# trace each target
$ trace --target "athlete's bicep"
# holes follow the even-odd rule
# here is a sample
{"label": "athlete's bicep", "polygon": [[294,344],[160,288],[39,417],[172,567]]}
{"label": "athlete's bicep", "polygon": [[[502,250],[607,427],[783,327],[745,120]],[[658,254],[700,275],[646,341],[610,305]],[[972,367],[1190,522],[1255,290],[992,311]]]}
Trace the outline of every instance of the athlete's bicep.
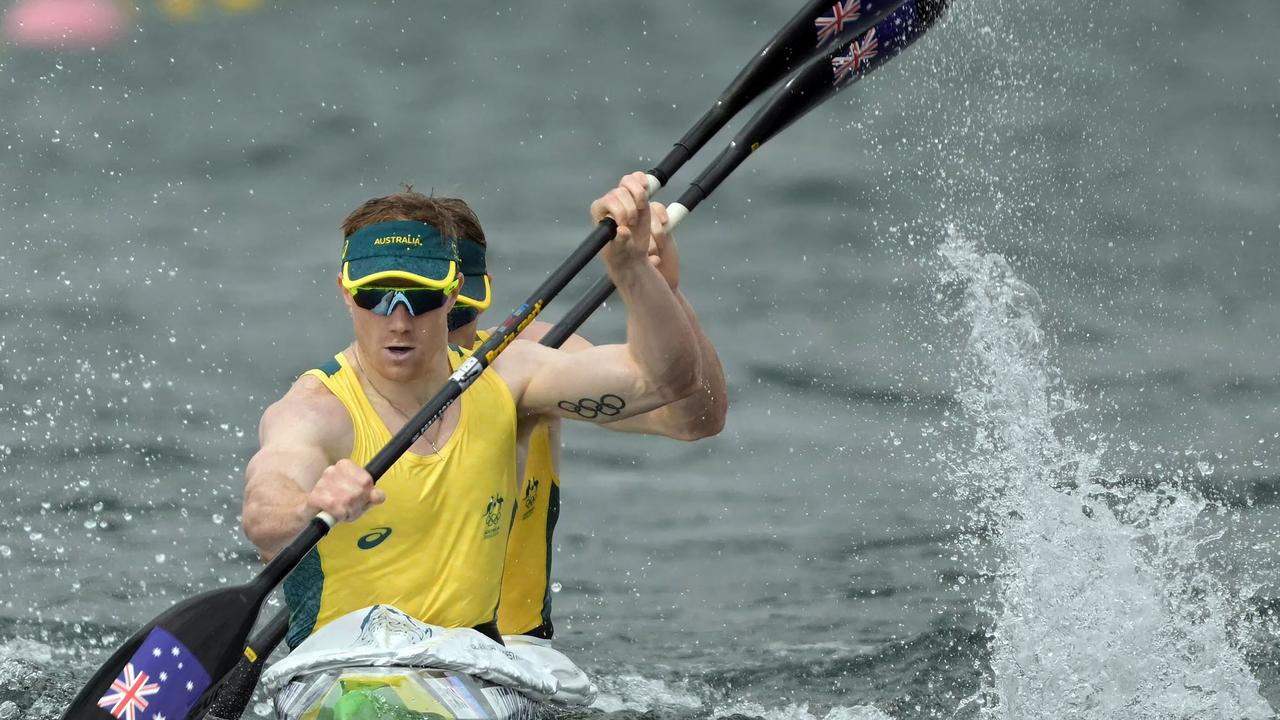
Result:
{"label": "athlete's bicep", "polygon": [[282,477],[292,481],[303,490],[309,490],[326,467],[349,453],[349,416],[336,398],[291,392],[265,411],[259,426],[260,447],[246,467],[246,496],[260,484],[275,485]]}
{"label": "athlete's bicep", "polygon": [[568,352],[542,347],[528,354],[532,359],[527,381],[518,400],[518,406],[522,414],[550,416],[594,422],[610,422],[648,411],[671,401],[664,389],[651,385],[624,345],[606,345],[587,348],[577,352]]}

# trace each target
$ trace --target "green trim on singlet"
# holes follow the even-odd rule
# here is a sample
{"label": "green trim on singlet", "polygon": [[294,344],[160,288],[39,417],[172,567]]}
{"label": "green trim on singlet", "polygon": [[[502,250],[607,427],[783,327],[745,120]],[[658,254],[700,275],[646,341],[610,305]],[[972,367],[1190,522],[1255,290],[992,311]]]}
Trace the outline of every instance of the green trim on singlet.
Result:
{"label": "green trim on singlet", "polygon": [[552,544],[553,536],[560,510],[560,484],[553,482],[549,491],[546,533],[546,581],[543,605],[541,614],[546,638],[550,639],[554,633],[554,629],[551,618],[552,594],[551,588]]}
{"label": "green trim on singlet", "polygon": [[289,631],[286,640],[290,648],[294,649],[311,634],[315,626],[319,612],[324,582],[324,574],[318,551],[313,547],[286,578],[283,587],[286,603],[290,611]]}
{"label": "green trim on singlet", "polygon": [[317,367],[317,369],[324,373],[327,377],[332,377],[338,373],[341,369],[341,365],[336,357],[332,357],[329,361]]}

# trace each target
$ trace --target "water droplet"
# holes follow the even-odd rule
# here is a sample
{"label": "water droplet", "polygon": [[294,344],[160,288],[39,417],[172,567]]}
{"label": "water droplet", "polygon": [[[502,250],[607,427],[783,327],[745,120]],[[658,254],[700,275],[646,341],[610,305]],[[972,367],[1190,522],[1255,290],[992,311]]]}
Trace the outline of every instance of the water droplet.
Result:
{"label": "water droplet", "polygon": [[158,563],[164,563],[166,560],[166,554],[160,553],[155,555],[155,561]]}
{"label": "water droplet", "polygon": [[550,587],[551,591],[554,593],[559,593],[562,589],[562,584],[559,582],[553,582]]}
{"label": "water droplet", "polygon": [[104,508],[104,502],[96,502],[92,508],[94,512],[101,512]]}
{"label": "water droplet", "polygon": [[224,516],[220,514],[213,514],[212,517],[212,521],[217,525],[221,525],[224,520]]}
{"label": "water droplet", "polygon": [[0,545],[0,557],[9,558],[12,554],[12,550],[9,546],[5,545]]}

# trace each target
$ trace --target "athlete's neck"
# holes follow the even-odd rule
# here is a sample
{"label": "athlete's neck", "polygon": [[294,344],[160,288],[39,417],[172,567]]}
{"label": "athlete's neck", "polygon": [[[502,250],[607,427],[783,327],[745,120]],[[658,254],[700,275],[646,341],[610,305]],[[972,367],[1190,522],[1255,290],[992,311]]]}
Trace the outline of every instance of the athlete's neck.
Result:
{"label": "athlete's neck", "polygon": [[[381,348],[366,350],[357,342],[348,347],[347,354],[359,372],[375,391],[404,415],[411,417],[444,386],[452,372],[449,360],[449,349],[445,346],[408,366],[390,364],[376,356],[378,352],[386,352]],[[426,348],[417,348],[414,352],[421,352]]]}
{"label": "athlete's neck", "polygon": [[449,332],[449,342],[464,349],[470,349],[475,343],[477,338],[478,318]]}

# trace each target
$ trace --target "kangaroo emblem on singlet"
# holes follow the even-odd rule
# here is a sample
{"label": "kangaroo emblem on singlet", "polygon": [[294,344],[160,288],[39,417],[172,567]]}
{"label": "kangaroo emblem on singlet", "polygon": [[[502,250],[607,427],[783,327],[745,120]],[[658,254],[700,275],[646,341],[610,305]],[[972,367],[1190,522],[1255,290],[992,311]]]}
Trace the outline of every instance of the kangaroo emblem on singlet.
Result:
{"label": "kangaroo emblem on singlet", "polygon": [[483,538],[488,539],[494,537],[498,534],[501,528],[501,509],[505,499],[499,495],[495,495],[490,497],[484,513],[484,531]]}
{"label": "kangaroo emblem on singlet", "polygon": [[539,485],[539,481],[535,478],[530,478],[526,486],[523,501],[524,511],[522,515],[522,519],[526,519],[530,517],[535,509],[537,498],[537,492]]}

